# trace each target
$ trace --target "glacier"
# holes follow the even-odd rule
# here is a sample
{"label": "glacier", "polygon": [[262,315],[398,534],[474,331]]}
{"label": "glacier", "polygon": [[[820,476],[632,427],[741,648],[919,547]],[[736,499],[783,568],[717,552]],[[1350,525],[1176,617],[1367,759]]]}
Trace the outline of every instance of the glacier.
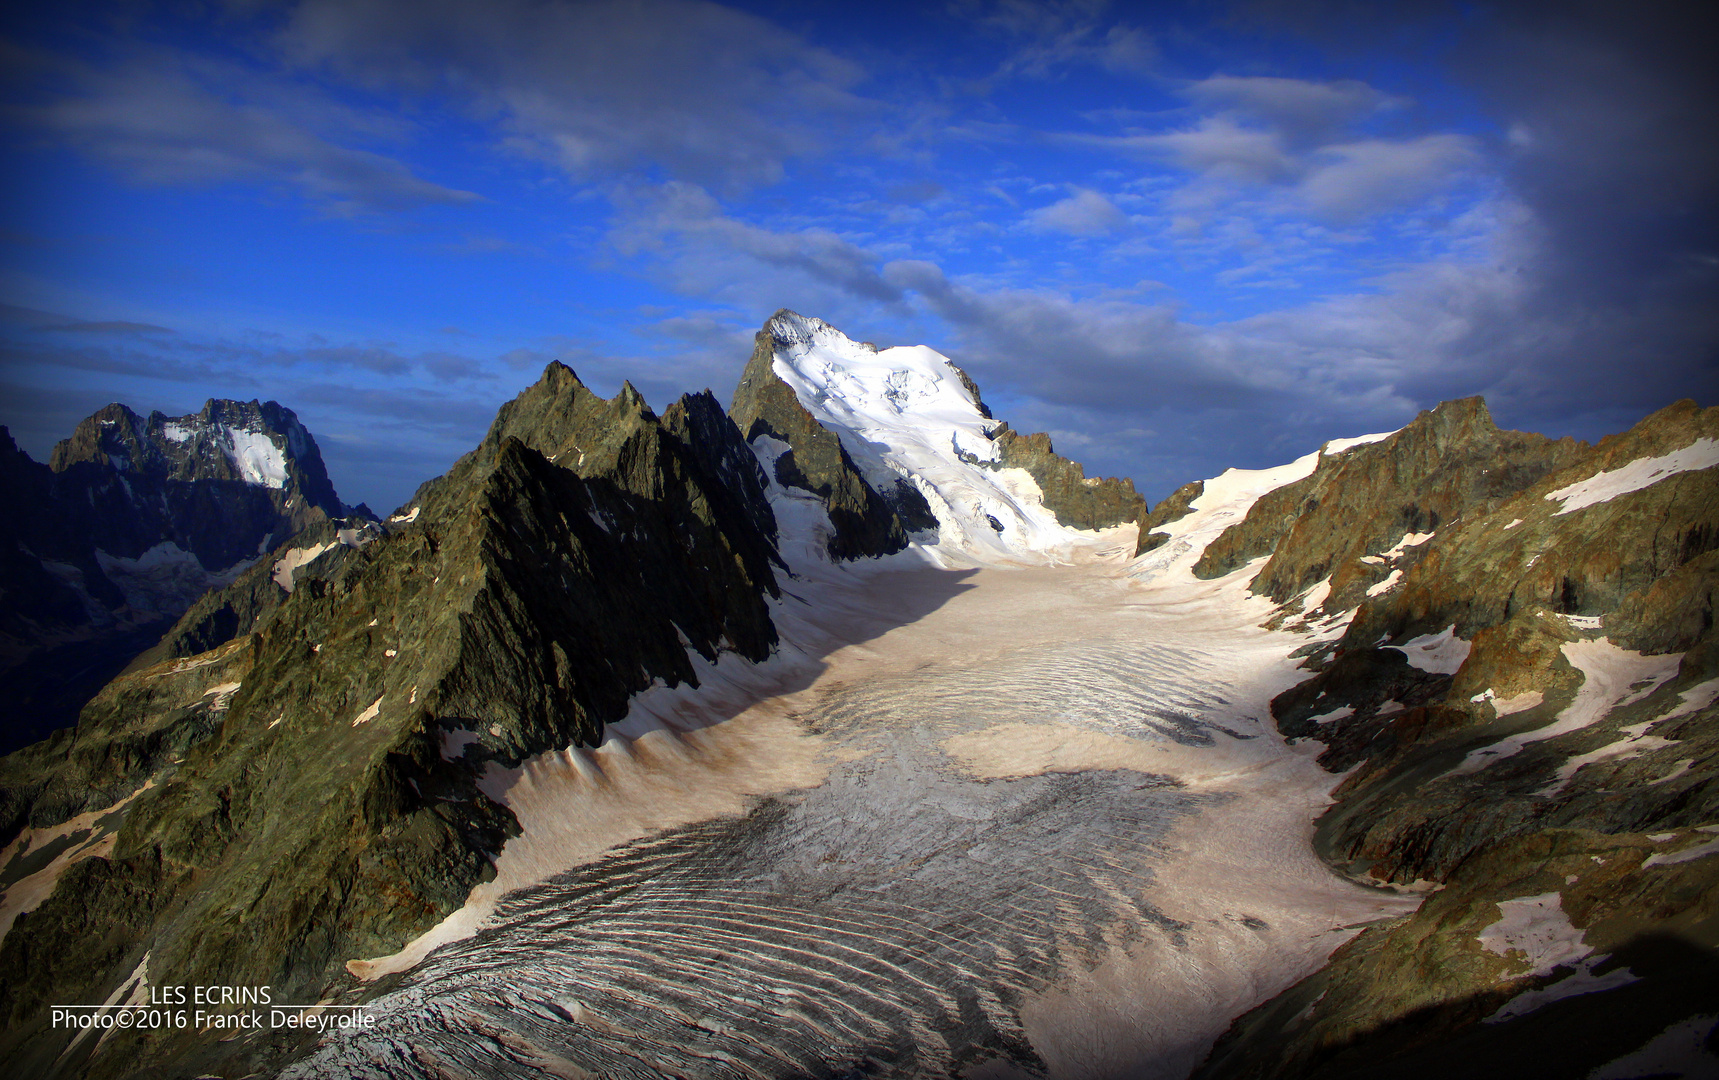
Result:
{"label": "glacier", "polygon": [[[1318,459],[1386,436],[1341,441],[1281,468],[1215,477],[1164,547],[1133,559],[1134,526],[1094,532],[1061,527],[1024,470],[997,469],[989,420],[954,364],[927,347],[875,350],[816,320],[793,318],[773,368],[876,485],[904,477],[925,495],[940,523],[893,557],[832,563],[821,539],[830,526],[816,497],[769,484],[792,578],[771,611],[784,641],[767,663],[697,657],[701,685],[647,690],[597,748],[570,747],[485,776],[485,791],[512,809],[523,826],[464,908],[397,954],[349,962],[352,974],[375,982],[371,1029],[331,1033],[283,1076],[593,1075],[1185,1076],[1233,1017],[1307,975],[1368,922],[1412,909],[1420,898],[1336,878],[1311,851],[1311,825],[1338,780],[1275,731],[1268,700],[1299,679],[1289,654],[1304,638],[1260,628],[1274,607],[1246,590],[1257,563],[1210,582],[1191,575],[1201,549],[1264,493],[1311,472]],[[761,435],[752,448],[767,467],[786,446]]]}

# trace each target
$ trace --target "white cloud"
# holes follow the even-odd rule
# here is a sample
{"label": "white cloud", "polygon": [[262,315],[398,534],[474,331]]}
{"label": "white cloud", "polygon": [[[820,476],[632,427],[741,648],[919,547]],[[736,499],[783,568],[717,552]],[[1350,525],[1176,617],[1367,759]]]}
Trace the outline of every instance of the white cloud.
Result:
{"label": "white cloud", "polygon": [[1397,141],[1376,139],[1326,146],[1316,152],[1296,191],[1312,212],[1327,219],[1350,220],[1427,197],[1448,186],[1459,173],[1478,164],[1480,156],[1471,138],[1450,134],[1437,134]]}
{"label": "white cloud", "polygon": [[1048,206],[1029,212],[1026,216],[1029,226],[1042,231],[1051,231],[1086,237],[1100,236],[1119,231],[1127,227],[1127,216],[1103,194],[1089,189],[1077,189],[1073,195]]}
{"label": "white cloud", "polygon": [[1319,135],[1398,104],[1397,100],[1355,79],[1324,82],[1278,77],[1243,77],[1215,75],[1187,86],[1183,94],[1203,108],[1245,116],[1291,133]]}
{"label": "white cloud", "polygon": [[811,301],[830,302],[841,296],[888,304],[899,303],[901,291],[878,275],[876,255],[821,227],[778,232],[725,215],[719,202],[701,187],[680,181],[614,193],[620,211],[608,240],[622,255],[653,258],[679,292],[690,295],[706,295],[746,309],[794,306]]}
{"label": "white cloud", "polygon": [[1182,185],[1164,195],[1164,209],[1179,216],[1183,232],[1196,231],[1229,205],[1257,218],[1309,217],[1327,223],[1348,223],[1415,204],[1443,191],[1482,160],[1476,142],[1465,134],[1437,133],[1402,138],[1356,137],[1352,125],[1401,103],[1358,81],[1315,82],[1288,78],[1216,76],[1190,84],[1183,92],[1204,114],[1176,131],[1135,131],[1120,135],[1068,135],[1065,140],[1171,166],[1189,175]]}
{"label": "white cloud", "polygon": [[1166,161],[1201,176],[1266,183],[1292,178],[1301,168],[1287,151],[1279,134],[1242,125],[1233,116],[1206,117],[1190,128],[1171,132],[1110,137],[1076,136],[1073,141]]}

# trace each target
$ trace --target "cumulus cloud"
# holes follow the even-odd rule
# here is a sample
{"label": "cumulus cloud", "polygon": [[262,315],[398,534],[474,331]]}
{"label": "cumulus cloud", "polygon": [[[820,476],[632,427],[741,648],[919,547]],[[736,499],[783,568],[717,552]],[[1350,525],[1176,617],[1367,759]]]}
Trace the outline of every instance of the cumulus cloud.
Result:
{"label": "cumulus cloud", "polygon": [[1323,146],[1313,154],[1295,190],[1312,212],[1329,220],[1348,221],[1422,199],[1446,187],[1461,171],[1479,164],[1480,156],[1471,138],[1451,134],[1437,134],[1401,140],[1374,139]]}

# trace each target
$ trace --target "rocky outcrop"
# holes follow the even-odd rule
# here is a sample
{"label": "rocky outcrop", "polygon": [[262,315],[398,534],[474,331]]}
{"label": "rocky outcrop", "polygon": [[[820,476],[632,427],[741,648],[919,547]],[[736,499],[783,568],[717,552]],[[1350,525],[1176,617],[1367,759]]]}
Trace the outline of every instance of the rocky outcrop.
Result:
{"label": "rocky outcrop", "polygon": [[0,529],[0,565],[5,565],[7,586],[0,593],[0,698],[12,708],[0,721],[0,750],[11,750],[72,722],[83,703],[212,586],[226,583],[264,552],[304,529],[338,519],[346,513],[329,480],[314,440],[291,411],[275,403],[210,400],[197,415],[142,417],[123,405],[111,404],[80,423],[72,436],[55,447],[47,467],[32,461],[6,437],[0,439],[0,500],[13,509]]}
{"label": "rocky outcrop", "polygon": [[[1440,889],[1412,918],[1364,931],[1316,975],[1239,1020],[1200,1072],[1201,1077],[1411,1075],[1575,1076],[1628,1054],[1695,1013],[1713,1011],[1719,922],[1719,639],[1711,612],[1719,586],[1719,411],[1680,402],[1593,446],[1496,435],[1469,404],[1447,420],[1423,413],[1417,451],[1402,457],[1389,441],[1348,451],[1359,467],[1320,469],[1280,499],[1212,561],[1271,555],[1253,587],[1300,609],[1297,591],[1327,574],[1331,585],[1317,617],[1294,616],[1288,625],[1317,633],[1347,606],[1356,608],[1341,637],[1307,650],[1313,675],[1272,702],[1284,735],[1325,743],[1319,762],[1347,774],[1316,830],[1316,846],[1333,865],[1363,880]],[[1361,557],[1322,520],[1335,504],[1371,530],[1373,553],[1398,529],[1433,531],[1413,560]],[[1346,482],[1386,484],[1386,499],[1344,492]],[[1343,584],[1346,571],[1374,582],[1362,596]]]}
{"label": "rocky outcrop", "polygon": [[890,491],[879,491],[868,482],[836,434],[824,426],[801,405],[794,391],[775,372],[772,366],[777,350],[792,344],[787,318],[800,319],[792,312],[780,311],[755,335],[755,347],[734,394],[728,414],[749,444],[768,437],[787,447],[774,460],[776,482],[816,494],[825,504],[834,530],[826,546],[832,558],[851,559],[889,554],[904,549],[912,532],[936,528],[937,521],[921,493],[899,478]]}
{"label": "rocky outcrop", "polygon": [[1443,403],[1382,441],[1322,456],[1312,475],[1262,496],[1243,521],[1227,530],[1206,549],[1194,571],[1199,577],[1219,577],[1260,556],[1270,555],[1251,588],[1282,603],[1328,577],[1331,581],[1327,611],[1351,608],[1392,571],[1406,567],[1399,557],[1366,564],[1361,560],[1387,552],[1407,536],[1434,534],[1468,514],[1482,513],[1573,460],[1580,450],[1575,442],[1497,429],[1480,397]]}
{"label": "rocky outcrop", "polygon": [[[55,445],[48,465],[54,472],[110,503],[89,518],[93,543],[114,556],[132,558],[168,539],[215,571],[258,554],[319,519],[345,516],[314,440],[292,411],[274,402],[211,400],[196,414],[170,418],[154,411],[146,420],[123,405],[111,404],[80,423],[72,437]],[[121,480],[116,490],[108,478]]]}
{"label": "rocky outcrop", "polygon": [[[1196,1080],[1487,1077],[1551,1080],[1583,1076],[1637,1052],[1683,1021],[1689,1030],[1660,1062],[1670,1066],[1705,1034],[1686,1019],[1719,1011],[1719,858],[1673,860],[1710,839],[1712,834],[1675,829],[1663,838],[1551,827],[1528,837],[1498,844],[1456,870],[1414,915],[1364,932],[1337,951],[1326,967],[1238,1020],[1194,1075]],[[1644,1069],[1606,1075],[1699,1075],[1678,1071],[1654,1072]],[[1538,918],[1539,942],[1526,929],[1529,914]]]}
{"label": "rocky outcrop", "polygon": [[1181,486],[1151,509],[1140,529],[1140,535],[1137,544],[1136,555],[1158,548],[1170,539],[1170,534],[1158,531],[1163,526],[1181,518],[1192,512],[1192,503],[1204,493],[1204,481],[1192,481]]}
{"label": "rocky outcrop", "polygon": [[[67,1040],[44,1024],[44,1003],[104,999],[148,951],[150,968],[184,984],[269,985],[287,1001],[314,1001],[349,983],[347,960],[391,953],[461,904],[515,826],[509,812],[478,791],[479,776],[547,749],[593,742],[652,681],[696,684],[702,665],[727,652],[762,661],[777,640],[765,600],[776,592],[762,481],[739,434],[708,395],[682,400],[660,419],[630,387],[604,401],[559,363],[499,413],[484,441],[365,542],[339,543],[286,571],[294,587],[267,611],[235,596],[186,617],[173,640],[204,644],[223,635],[211,613],[227,611],[235,638],[210,650],[128,673],[90,706],[76,730],[0,762],[0,809],[11,830],[102,808],[148,784],[120,814],[110,854],[85,859],[0,942],[0,1048],[15,1060],[52,1060]],[[206,1033],[129,1034],[89,1065],[90,1075],[119,1075],[144,1062],[216,1061],[233,1052]]]}
{"label": "rocky outcrop", "polygon": [[1135,491],[1132,481],[1126,478],[1086,478],[1082,465],[1055,453],[1048,433],[1020,435],[1003,422],[993,433],[1001,466],[1025,469],[1041,490],[1044,507],[1051,510],[1060,525],[1093,531],[1131,522],[1140,527],[1136,553],[1148,549],[1144,546],[1149,527],[1147,502]]}

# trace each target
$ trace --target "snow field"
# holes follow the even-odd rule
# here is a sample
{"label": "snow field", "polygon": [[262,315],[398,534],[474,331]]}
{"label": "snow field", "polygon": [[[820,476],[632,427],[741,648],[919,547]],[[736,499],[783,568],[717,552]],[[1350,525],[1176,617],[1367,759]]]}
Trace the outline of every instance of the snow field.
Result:
{"label": "snow field", "polygon": [[1586,479],[1548,493],[1543,498],[1561,504],[1553,516],[1558,516],[1603,503],[1632,492],[1643,489],[1679,473],[1702,470],[1719,466],[1719,440],[1699,439],[1690,445],[1666,455],[1636,459],[1617,469],[1598,473]]}

